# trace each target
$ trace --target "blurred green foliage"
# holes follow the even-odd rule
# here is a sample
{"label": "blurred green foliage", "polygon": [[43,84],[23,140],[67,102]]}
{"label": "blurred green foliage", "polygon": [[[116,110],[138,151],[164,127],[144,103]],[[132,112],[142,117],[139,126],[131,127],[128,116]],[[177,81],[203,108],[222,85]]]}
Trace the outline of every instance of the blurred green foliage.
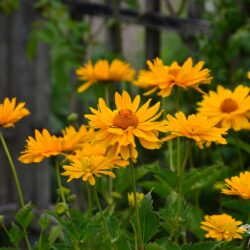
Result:
{"label": "blurred green foliage", "polygon": [[20,4],[20,0],[1,0],[0,3],[0,13],[3,12],[5,14],[9,15],[13,13],[14,11],[18,10]]}

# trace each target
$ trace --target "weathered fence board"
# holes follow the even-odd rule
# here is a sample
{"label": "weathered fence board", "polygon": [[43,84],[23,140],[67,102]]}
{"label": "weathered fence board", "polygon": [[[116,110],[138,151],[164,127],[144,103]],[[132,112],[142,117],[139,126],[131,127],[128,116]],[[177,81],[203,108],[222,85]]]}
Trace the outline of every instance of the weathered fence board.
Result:
{"label": "weathered fence board", "polygon": [[[202,33],[209,34],[211,25],[208,21],[200,19],[192,18],[182,18],[171,16],[167,16],[157,13],[148,12],[144,13],[140,13],[139,11],[131,9],[119,8],[119,15],[122,21],[128,22],[153,28],[158,29],[172,29],[178,32],[189,34]],[[84,15],[85,14],[96,16],[112,16],[113,11],[112,6],[97,3],[85,2],[78,0],[62,0],[70,6],[73,12]]]}
{"label": "weathered fence board", "polygon": [[[48,127],[49,103],[50,88],[49,81],[49,61],[48,48],[44,46],[38,46],[35,60],[31,61],[27,58],[26,51],[29,33],[32,29],[32,23],[37,17],[33,9],[33,1],[23,1],[21,2],[19,11],[10,16],[0,15],[0,66],[1,70],[0,77],[0,84],[1,88],[0,97],[1,103],[4,97],[17,97],[17,100],[26,102],[28,108],[31,112],[30,116],[17,123],[15,128],[8,129],[4,130],[4,134],[15,163],[24,195],[25,201],[31,200],[41,207],[47,207],[50,201],[50,174],[48,162],[31,166],[22,164],[16,160],[24,148],[25,140],[28,136],[33,134],[33,128]],[[3,151],[2,147],[0,147],[0,205],[8,203],[18,202],[16,189],[12,174],[9,169],[9,165]]]}

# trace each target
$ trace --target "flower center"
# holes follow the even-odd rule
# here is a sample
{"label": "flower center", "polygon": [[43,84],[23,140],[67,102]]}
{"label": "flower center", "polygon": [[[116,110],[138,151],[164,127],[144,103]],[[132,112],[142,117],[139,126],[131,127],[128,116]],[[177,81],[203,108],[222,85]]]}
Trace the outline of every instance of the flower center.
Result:
{"label": "flower center", "polygon": [[131,110],[127,109],[122,109],[116,114],[113,120],[113,125],[117,127],[122,128],[124,130],[126,130],[129,126],[136,127],[138,123],[138,119],[134,113]]}
{"label": "flower center", "polygon": [[220,108],[223,113],[230,113],[236,110],[238,107],[237,103],[232,99],[230,98],[226,98],[221,104]]}

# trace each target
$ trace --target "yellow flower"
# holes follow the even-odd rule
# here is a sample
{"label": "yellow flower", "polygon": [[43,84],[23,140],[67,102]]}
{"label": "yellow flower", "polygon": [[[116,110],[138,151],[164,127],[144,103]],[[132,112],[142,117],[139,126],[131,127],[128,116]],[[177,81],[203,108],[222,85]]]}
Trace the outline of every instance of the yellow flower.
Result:
{"label": "yellow flower", "polygon": [[160,107],[160,102],[156,103],[154,106],[150,107],[149,106],[151,100],[149,100],[139,108],[140,98],[138,94],[133,101],[132,101],[128,93],[124,91],[121,96],[117,91],[115,94],[115,99],[116,109],[113,111],[107,107],[105,102],[101,97],[99,100],[98,110],[91,108],[93,114],[85,115],[86,118],[90,120],[89,125],[97,130],[95,140],[115,155],[121,154],[122,158],[126,160],[130,158],[135,160],[138,155],[136,148],[135,138],[138,138],[140,143],[144,148],[151,149],[155,149],[160,148],[161,144],[158,138],[158,132],[163,128],[163,122],[154,121],[160,117],[162,112],[157,113]]}
{"label": "yellow flower", "polygon": [[247,172],[242,173],[241,172],[239,176],[235,176],[230,179],[225,179],[227,189],[222,189],[222,193],[229,195],[237,195],[244,199],[250,199],[250,173],[249,171],[245,171]]}
{"label": "yellow flower", "polygon": [[250,88],[238,85],[233,92],[229,89],[225,89],[222,85],[217,87],[217,92],[211,90],[208,95],[204,95],[202,101],[198,103],[199,107],[198,112],[206,116],[215,118],[220,126],[229,129],[231,128],[237,131],[244,129],[250,128],[250,124],[249,120],[250,116],[250,96],[249,94]]}
{"label": "yellow flower", "polygon": [[80,81],[81,80],[86,81],[83,85],[78,88],[78,92],[82,92],[84,91],[93,84],[99,82],[119,82],[124,81],[128,82],[132,81],[135,73],[134,69],[131,68],[130,64],[124,62],[118,59],[114,59],[110,64],[107,60],[99,60],[94,66],[91,61],[90,61],[83,66],[76,70],[76,73]]}
{"label": "yellow flower", "polygon": [[[128,199],[129,205],[133,208],[135,205],[134,193],[128,193]],[[144,198],[144,194],[142,193],[140,193],[136,192],[137,206],[139,207],[142,200]]]}
{"label": "yellow flower", "polygon": [[16,105],[16,98],[12,98],[11,101],[9,98],[5,98],[3,103],[1,104],[0,105],[0,127],[8,128],[9,127],[14,127],[14,123],[15,123],[24,117],[30,114],[31,113],[27,110],[29,109],[24,108],[25,104],[26,103],[22,102]]}
{"label": "yellow flower", "polygon": [[199,84],[207,84],[211,83],[210,70],[201,68],[205,65],[203,61],[198,62],[197,64],[193,66],[192,58],[187,59],[181,67],[177,62],[174,62],[169,66],[164,65],[162,59],[157,58],[152,62],[148,60],[147,62],[149,69],[148,71],[144,70],[139,72],[138,80],[134,83],[138,86],[144,88],[152,88],[144,94],[146,95],[150,94],[159,89],[158,95],[165,97],[170,95],[173,87],[178,86],[186,89],[190,87],[194,88],[201,92],[199,88]]}
{"label": "yellow flower", "polygon": [[63,135],[62,142],[63,151],[71,152],[79,149],[82,148],[83,144],[90,139],[93,135],[93,130],[89,130],[88,131],[87,126],[83,125],[79,128],[78,132],[73,126],[66,127],[62,132]]}
{"label": "yellow flower", "polygon": [[47,129],[43,129],[42,132],[35,130],[35,138],[29,136],[27,140],[26,139],[27,146],[26,144],[25,149],[22,153],[21,151],[21,155],[18,159],[23,163],[27,164],[32,162],[37,163],[41,162],[44,158],[48,158],[51,156],[55,156],[61,154],[63,149],[62,147],[61,138],[59,138],[55,136],[50,134]]}
{"label": "yellow flower", "polygon": [[127,161],[120,158],[122,157],[109,154],[109,152],[105,152],[108,150],[102,146],[98,144],[96,144],[90,141],[91,142],[84,143],[81,148],[80,150],[77,150],[72,154],[66,156],[68,160],[73,161],[74,159],[78,159],[80,160],[85,157],[98,156],[102,156],[112,159],[114,167],[115,166],[120,167],[124,167],[128,165],[130,163]]}
{"label": "yellow flower", "polygon": [[84,157],[80,159],[75,158],[71,161],[73,162],[68,165],[64,165],[63,168],[66,171],[61,174],[69,177],[68,182],[69,182],[73,179],[77,179],[82,178],[83,181],[88,181],[91,185],[95,185],[95,177],[99,177],[102,175],[106,175],[110,176],[114,178],[115,176],[113,172],[111,172],[112,168],[114,167],[113,164],[112,159],[103,156],[99,156],[95,155],[97,156]]}
{"label": "yellow flower", "polygon": [[32,162],[36,163],[40,162],[45,158],[52,156],[68,153],[72,153],[77,150],[81,148],[86,141],[90,140],[91,136],[93,136],[93,129],[89,129],[83,124],[78,131],[72,126],[66,127],[62,132],[63,136],[59,136],[51,135],[50,134],[47,129],[43,129],[42,133],[35,129],[35,138],[29,136],[26,141],[27,145],[25,146],[25,150],[20,154],[22,154],[19,158],[20,161],[27,164]]}
{"label": "yellow flower", "polygon": [[250,71],[248,71],[247,73],[247,77],[250,81]]}
{"label": "yellow flower", "polygon": [[238,226],[242,224],[242,222],[241,221],[237,221],[229,215],[228,215],[224,213],[221,215],[206,215],[204,221],[201,222],[201,228],[204,230],[208,232],[205,236],[207,238],[213,238],[219,241],[223,240],[230,241],[237,238],[238,239],[242,239],[242,235],[241,235],[244,231],[243,229]]}
{"label": "yellow flower", "polygon": [[167,115],[168,120],[166,122],[165,132],[170,132],[171,134],[161,140],[166,141],[172,139],[176,137],[186,137],[195,140],[196,144],[202,149],[204,142],[208,146],[212,142],[223,144],[227,143],[225,139],[221,136],[227,133],[225,128],[219,128],[215,127],[216,122],[214,119],[210,119],[200,114],[194,114],[190,115],[186,118],[183,112],[179,112],[175,114],[175,117]]}

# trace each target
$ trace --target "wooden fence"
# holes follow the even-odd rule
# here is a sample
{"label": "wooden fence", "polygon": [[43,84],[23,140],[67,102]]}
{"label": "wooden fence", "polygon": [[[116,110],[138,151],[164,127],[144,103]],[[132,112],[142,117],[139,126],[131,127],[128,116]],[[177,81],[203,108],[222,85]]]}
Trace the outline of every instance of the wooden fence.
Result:
{"label": "wooden fence", "polygon": [[[0,13],[0,66],[1,70],[0,75],[0,99],[2,103],[3,97],[17,97],[17,100],[26,102],[31,115],[18,123],[15,129],[9,129],[4,132],[7,142],[16,164],[26,202],[31,200],[39,208],[46,208],[51,201],[50,174],[50,170],[48,162],[34,165],[25,165],[21,164],[16,160],[24,146],[26,137],[33,134],[34,128],[48,127],[48,115],[50,111],[50,88],[49,65],[49,51],[47,47],[43,45],[38,46],[35,61],[28,60],[26,54],[26,48],[29,34],[32,29],[32,24],[38,17],[33,8],[34,1],[26,0],[21,0],[20,10],[9,17]],[[109,41],[110,49],[117,52],[122,52],[119,43],[121,28],[119,22],[127,22],[145,26],[146,31],[145,42],[145,52],[146,58],[152,59],[160,54],[160,33],[162,29],[172,29],[182,34],[193,35],[197,33],[201,33],[208,34],[210,26],[208,22],[203,20],[187,18],[183,19],[173,16],[165,16],[160,13],[160,0],[145,0],[147,8],[145,13],[139,13],[138,11],[125,9],[119,7],[115,8],[109,4],[100,4],[77,0],[63,0],[70,8],[73,16],[92,15],[108,18],[112,16],[118,21],[114,27],[109,28]],[[16,210],[18,202],[17,194],[12,174],[5,156],[0,146],[0,214],[6,214],[7,212]]]}

